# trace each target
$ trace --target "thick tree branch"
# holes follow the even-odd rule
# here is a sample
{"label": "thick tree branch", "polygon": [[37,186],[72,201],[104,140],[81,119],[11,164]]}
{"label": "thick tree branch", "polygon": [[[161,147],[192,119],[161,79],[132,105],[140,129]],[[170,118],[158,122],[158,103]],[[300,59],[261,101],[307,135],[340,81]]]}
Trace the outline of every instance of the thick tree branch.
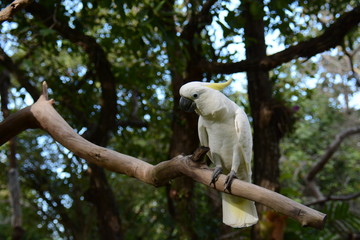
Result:
{"label": "thick tree branch", "polygon": [[[153,186],[160,186],[164,185],[174,178],[185,175],[198,182],[209,185],[213,172],[198,160],[208,149],[201,149],[192,156],[184,156],[180,155],[168,161],[162,162],[154,166],[142,160],[108,149],[98,146],[88,141],[77,134],[74,131],[52,106],[54,100],[48,100],[45,92],[46,84],[45,82],[43,94],[37,102],[31,106],[19,111],[3,121],[0,125],[0,145],[4,144],[7,140],[20,132],[18,129],[25,130],[24,124],[30,127],[37,126],[50,134],[53,138],[78,156],[85,159],[89,162],[115,172],[128,175]],[[250,199],[265,205],[298,221],[304,226],[309,226],[317,228],[323,228],[326,215],[287,198],[277,193],[255,185],[235,179],[232,185],[231,194]],[[210,186],[218,190],[223,192],[226,175],[221,175],[215,186]]]}
{"label": "thick tree branch", "polygon": [[330,144],[326,150],[325,154],[317,161],[309,172],[306,178],[306,181],[309,182],[313,181],[318,173],[321,171],[329,160],[338,149],[343,140],[348,137],[354,134],[360,133],[360,126],[356,126],[358,127],[353,127],[345,130],[336,136],[334,141]]}
{"label": "thick tree branch", "polygon": [[331,25],[319,36],[299,43],[269,57],[269,59],[261,61],[260,65],[268,69],[272,69],[284,63],[296,58],[300,57],[309,58],[317,54],[325,51],[337,46],[341,44],[345,36],[356,27],[357,27],[360,22],[360,5],[350,11],[344,14],[335,22]]}
{"label": "thick tree branch", "polygon": [[28,129],[33,129],[38,127],[37,125],[37,121],[32,116],[31,111],[31,107],[27,107],[17,112],[13,114],[12,114],[8,117],[4,121],[0,123],[1,132],[0,141],[0,145],[2,145],[13,137],[24,131]]}
{"label": "thick tree branch", "polygon": [[11,20],[14,14],[21,9],[29,5],[34,1],[32,0],[15,0],[5,8],[0,11],[0,23],[4,22],[5,21]]}
{"label": "thick tree branch", "polygon": [[217,74],[228,74],[258,69],[269,70],[276,68],[282,64],[298,58],[300,57],[309,58],[334,47],[340,45],[345,35],[346,35],[358,25],[360,21],[360,6],[357,6],[352,10],[344,14],[321,34],[318,36],[289,47],[282,51],[266,57],[258,59],[250,59],[237,62],[226,63],[208,62],[201,62],[198,66],[203,72]]}

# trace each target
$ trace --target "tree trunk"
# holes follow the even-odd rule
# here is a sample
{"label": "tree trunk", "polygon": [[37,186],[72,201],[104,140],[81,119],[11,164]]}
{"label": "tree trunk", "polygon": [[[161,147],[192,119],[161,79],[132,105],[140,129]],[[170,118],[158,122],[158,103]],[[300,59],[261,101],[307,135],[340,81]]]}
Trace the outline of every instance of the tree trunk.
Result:
{"label": "tree trunk", "polygon": [[86,191],[85,195],[85,199],[93,203],[96,207],[98,225],[101,239],[108,240],[118,240],[123,239],[122,234],[121,223],[119,218],[118,209],[115,202],[115,198],[112,190],[107,180],[104,169],[94,164],[89,164],[90,182],[90,188]]}
{"label": "tree trunk", "polygon": [[19,179],[19,175],[16,162],[15,151],[16,147],[15,137],[9,141],[9,153],[10,168],[8,172],[8,184],[10,200],[10,203],[12,211],[12,217],[11,221],[12,229],[12,240],[18,240],[22,239],[24,234],[24,230],[22,227],[22,217],[20,199],[21,199],[21,195]]}
{"label": "tree trunk", "polygon": [[[179,90],[184,80],[180,78],[173,77],[173,87],[174,105],[173,109],[172,136],[169,154],[171,159],[172,158],[180,154],[190,154],[198,147],[199,143],[197,132],[197,117],[195,113],[187,113],[179,109]],[[168,190],[168,194],[169,206],[172,206],[171,213],[179,226],[184,236],[188,239],[199,239],[196,233],[191,220],[196,215],[195,213],[193,201],[193,193],[194,183],[192,179],[184,176],[174,180]]]}
{"label": "tree trunk", "polygon": [[[249,100],[251,109],[251,114],[253,118],[254,138],[254,179],[255,183],[275,191],[279,190],[279,184],[278,180],[279,174],[279,159],[280,155],[279,148],[279,142],[280,138],[278,132],[275,119],[273,115],[273,101],[272,97],[273,85],[269,77],[269,72],[265,70],[261,70],[260,65],[258,69],[247,71]],[[260,59],[266,56],[266,48],[264,34],[263,12],[259,13],[259,16],[251,14],[250,5],[255,4],[259,5],[257,9],[261,9],[263,7],[262,3],[253,1],[244,3],[246,20],[245,29],[246,55],[247,59]]]}
{"label": "tree trunk", "polygon": [[[90,176],[90,184],[89,188],[85,193],[85,199],[93,203],[96,208],[98,226],[101,239],[106,240],[118,240],[123,239],[123,230],[121,227],[121,221],[119,215],[115,197],[112,189],[107,179],[104,168],[98,166],[94,164],[89,163],[89,167],[88,172]],[[112,108],[108,106],[103,106],[100,117],[94,131],[89,131],[91,136],[88,136],[88,140],[91,142],[101,146],[106,146],[115,124],[115,113],[111,113],[108,111]],[[114,94],[109,94],[110,90],[107,95],[103,92],[104,97],[109,97]],[[111,88],[115,90],[115,87]]]}
{"label": "tree trunk", "polygon": [[[259,65],[258,69],[247,71],[249,99],[253,121],[254,134],[253,138],[254,144],[254,172],[253,170],[254,183],[261,186],[274,191],[279,191],[279,161],[280,155],[279,144],[280,138],[277,131],[276,122],[273,117],[272,102],[272,84],[269,77],[269,72],[266,70],[262,70]],[[263,3],[260,1],[246,1],[241,4],[244,10],[245,22],[244,34],[245,40],[246,54],[246,58],[251,60],[260,59],[266,56],[266,47],[264,33],[264,22],[263,20],[264,12],[258,9],[263,9]],[[261,239],[260,234],[260,223],[254,227],[253,235],[253,239]],[[260,221],[262,217],[262,213],[266,209],[262,206],[258,206]],[[257,8],[257,12],[250,11]]]}
{"label": "tree trunk", "polygon": [[[194,113],[187,113],[179,109],[179,102],[180,96],[179,91],[182,85],[189,81],[201,80],[201,75],[196,75],[191,73],[193,64],[188,60],[197,61],[194,58],[194,51],[188,51],[192,43],[185,43],[185,48],[178,43],[184,40],[178,38],[174,19],[170,16],[164,24],[167,28],[167,35],[171,36],[167,42],[167,53],[169,58],[169,62],[171,74],[171,85],[174,102],[173,109],[173,116],[171,128],[173,133],[170,142],[169,158],[172,158],[180,154],[190,154],[199,146],[199,141],[197,131],[197,122],[198,116]],[[171,184],[167,188],[167,195],[169,210],[171,215],[180,229],[182,237],[186,239],[199,239],[194,227],[192,219],[196,214],[193,199],[194,182],[189,177],[181,177],[173,180]],[[166,12],[173,12],[174,1],[168,1],[164,6],[163,10]],[[190,55],[187,59],[185,51],[187,51]]]}
{"label": "tree trunk", "polygon": [[[9,142],[8,158],[10,167],[8,171],[8,179],[9,199],[11,207],[12,213],[11,223],[12,229],[12,240],[18,240],[22,239],[24,234],[24,230],[22,227],[22,217],[20,200],[21,196],[20,186],[19,179],[19,175],[17,167],[16,150],[16,142],[14,137]],[[2,71],[0,78],[0,82],[1,108],[4,118],[7,118],[9,116],[8,101],[8,92],[10,84],[10,77],[8,71]]]}

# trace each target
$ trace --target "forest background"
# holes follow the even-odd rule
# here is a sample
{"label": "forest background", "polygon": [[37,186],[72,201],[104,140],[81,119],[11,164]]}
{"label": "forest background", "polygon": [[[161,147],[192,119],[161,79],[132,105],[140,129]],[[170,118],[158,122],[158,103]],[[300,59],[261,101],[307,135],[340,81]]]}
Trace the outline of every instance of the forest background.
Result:
{"label": "forest background", "polygon": [[[0,148],[0,239],[282,239],[355,239],[360,230],[360,134],[360,76],[360,30],[360,7],[355,0],[336,0],[296,1],[291,0],[239,1],[192,0],[184,1],[109,1],[58,1],[29,1],[10,19],[2,20],[0,43],[0,79],[2,120],[11,114],[33,103],[40,97],[42,81],[48,82],[50,97],[56,100],[54,107],[76,132],[93,143],[157,164],[183,153],[190,154],[198,147],[197,116],[178,110],[179,87],[190,81],[209,81],[220,82],[232,77],[235,81],[224,93],[246,110],[252,125],[254,134],[253,182],[326,213],[328,217],[324,230],[303,228],[296,222],[259,205],[261,220],[253,229],[232,229],[222,224],[220,193],[186,177],[176,178],[165,187],[155,188],[130,177],[105,170],[78,157],[40,130],[34,130],[23,132]],[[5,9],[12,1],[1,1],[1,9]],[[14,192],[12,186],[19,190],[21,194]]]}

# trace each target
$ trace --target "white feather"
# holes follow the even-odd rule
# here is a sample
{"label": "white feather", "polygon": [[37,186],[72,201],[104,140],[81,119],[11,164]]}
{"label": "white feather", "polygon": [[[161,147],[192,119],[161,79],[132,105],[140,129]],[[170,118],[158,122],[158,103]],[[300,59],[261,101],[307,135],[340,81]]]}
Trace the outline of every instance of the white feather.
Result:
{"label": "white feather", "polygon": [[[197,107],[195,111],[199,114],[198,130],[200,142],[202,146],[206,146],[210,148],[208,155],[212,162],[217,166],[221,166],[224,174],[228,174],[231,170],[235,171],[238,177],[242,180],[250,182],[251,178],[252,137],[250,125],[247,116],[243,110],[219,91],[206,87],[206,83],[196,82],[192,82],[183,86],[180,90],[181,96],[191,99],[195,102]],[[254,202],[227,194],[222,194],[223,216],[223,222],[228,225],[234,227],[248,227],[256,223],[258,219],[256,208]]]}

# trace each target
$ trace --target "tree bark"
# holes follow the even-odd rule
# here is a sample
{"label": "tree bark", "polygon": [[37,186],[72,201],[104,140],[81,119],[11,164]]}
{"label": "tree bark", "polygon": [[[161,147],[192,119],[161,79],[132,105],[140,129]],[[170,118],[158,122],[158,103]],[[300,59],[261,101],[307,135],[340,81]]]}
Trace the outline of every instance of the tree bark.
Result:
{"label": "tree bark", "polygon": [[[167,41],[167,50],[172,80],[171,82],[172,92],[174,100],[173,105],[172,136],[170,142],[169,158],[182,154],[189,154],[193,152],[199,144],[199,140],[197,130],[198,116],[194,113],[187,113],[180,110],[179,105],[180,96],[179,91],[182,85],[191,81],[201,81],[203,77],[201,72],[196,66],[199,61],[203,58],[202,53],[201,44],[195,42],[195,38],[198,37],[202,29],[211,22],[210,9],[217,0],[209,0],[202,5],[200,11],[193,11],[197,8],[194,5],[188,23],[184,27],[178,40],[176,26],[173,18],[171,15],[164,24],[167,26],[167,33],[171,36],[170,41]],[[195,204],[193,201],[193,196],[194,182],[189,178],[184,176],[174,180],[168,190],[168,195],[170,211],[178,223],[184,234],[187,238],[195,240],[200,238],[196,232],[191,220],[193,216],[197,216]],[[164,6],[164,11],[169,12],[174,11],[174,1],[168,1]],[[181,48],[180,42],[185,45]]]}
{"label": "tree bark", "polygon": [[15,0],[5,8],[0,11],[0,23],[11,20],[14,14],[20,10],[33,2],[33,0]]}
{"label": "tree bark", "polygon": [[[251,114],[253,118],[254,138],[254,182],[259,185],[275,191],[279,190],[278,176],[279,178],[279,170],[278,163],[280,155],[279,148],[279,142],[280,138],[276,132],[276,123],[273,119],[272,114],[272,93],[273,87],[267,70],[256,69],[247,71],[249,100],[251,109]],[[263,5],[261,1],[246,1],[244,4],[244,15],[246,20],[245,27],[246,59],[260,59],[266,56],[266,49],[264,33],[263,11],[258,10],[258,16],[252,14],[250,9],[252,4],[256,5],[257,9],[262,9]]]}
{"label": "tree bark", "polygon": [[[197,118],[196,114],[189,114],[179,109],[179,101],[180,97],[179,92],[180,87],[185,83],[184,74],[185,76],[187,70],[188,60],[185,56],[184,49],[179,45],[179,41],[177,36],[177,32],[174,20],[172,16],[168,15],[167,19],[164,23],[167,29],[167,33],[170,37],[166,44],[167,55],[169,56],[169,66],[171,74],[171,86],[172,94],[174,99],[172,112],[173,116],[171,125],[172,135],[170,140],[169,157],[172,158],[181,154],[189,154],[195,150],[198,145],[197,128]],[[181,232],[179,234],[188,239],[199,239],[192,223],[191,218],[196,215],[193,199],[194,182],[188,176],[184,176],[174,179],[166,188],[169,212],[174,219]],[[167,1],[164,5],[163,10],[165,14],[174,10],[174,1]]]}
{"label": "tree bark", "polygon": [[[277,132],[277,123],[274,118],[274,113],[272,107],[273,102],[272,95],[272,91],[273,87],[269,77],[269,72],[260,68],[246,71],[248,82],[248,90],[249,100],[253,122],[253,135],[254,167],[253,176],[255,184],[264,187],[273,191],[279,191],[279,163],[280,153],[279,144],[280,138]],[[256,1],[244,1],[242,4],[245,20],[244,33],[246,53],[246,59],[257,60],[266,57],[266,48],[264,31],[265,27],[263,19],[264,14],[262,1],[258,0]],[[253,239],[262,239],[260,224],[254,225]],[[263,217],[263,212],[267,209],[258,205],[259,217],[261,222]],[[255,8],[259,10],[255,13],[250,10]]]}
{"label": "tree bark", "polygon": [[86,200],[92,203],[96,206],[97,217],[101,239],[123,239],[121,224],[119,217],[118,209],[115,201],[115,197],[113,192],[106,178],[104,169],[96,165],[97,164],[89,163],[90,181],[90,185],[89,189],[85,192],[84,196]]}
{"label": "tree bark", "polygon": [[[8,179],[9,199],[12,212],[11,224],[12,228],[12,240],[21,240],[24,234],[24,230],[22,226],[22,219],[21,202],[20,204],[21,197],[21,193],[19,179],[19,175],[17,166],[16,151],[16,143],[15,136],[9,140],[8,158],[9,162]],[[8,101],[8,94],[10,83],[10,77],[8,71],[3,71],[0,75],[0,85],[1,107],[2,112],[5,119],[9,116]]]}

